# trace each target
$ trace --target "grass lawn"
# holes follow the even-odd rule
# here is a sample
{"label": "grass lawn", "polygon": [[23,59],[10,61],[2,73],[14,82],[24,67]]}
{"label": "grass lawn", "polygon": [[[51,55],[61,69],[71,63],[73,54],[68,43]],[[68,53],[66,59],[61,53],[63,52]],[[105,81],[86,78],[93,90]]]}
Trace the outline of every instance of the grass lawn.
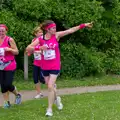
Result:
{"label": "grass lawn", "polygon": [[54,116],[50,118],[45,117],[45,112],[47,105],[47,98],[42,99],[38,100],[34,100],[25,102],[18,106],[16,105],[12,106],[10,109],[6,109],[0,108],[0,120],[120,120],[120,91],[108,91],[110,92],[105,92],[89,93],[85,94],[73,95],[63,96],[62,98],[64,106],[64,108],[62,111],[56,110],[58,109],[54,106],[53,110]]}
{"label": "grass lawn", "polygon": [[[116,84],[120,84],[120,76],[110,75],[105,75],[107,76],[103,76],[93,77],[94,76],[79,79],[71,78],[70,79],[68,78],[62,79],[64,78],[60,78],[57,80],[57,84],[58,88],[73,87],[84,86],[88,86],[103,85],[109,85]],[[14,85],[15,84],[19,90],[34,90],[34,84],[32,78],[31,78],[27,81],[23,80],[23,78],[21,77],[15,77]],[[45,85],[42,85],[43,90],[45,87]]]}

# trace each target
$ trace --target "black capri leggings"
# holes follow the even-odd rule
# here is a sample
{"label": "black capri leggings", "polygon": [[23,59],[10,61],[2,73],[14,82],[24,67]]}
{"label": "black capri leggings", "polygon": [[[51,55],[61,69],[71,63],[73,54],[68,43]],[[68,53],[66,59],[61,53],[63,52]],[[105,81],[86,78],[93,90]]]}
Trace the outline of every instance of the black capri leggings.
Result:
{"label": "black capri leggings", "polygon": [[16,88],[12,85],[15,71],[6,71],[0,70],[0,79],[1,91],[2,93],[6,93],[8,91],[13,92],[15,89]]}
{"label": "black capri leggings", "polygon": [[40,80],[40,84],[41,83],[45,84],[45,82],[44,78],[42,74],[41,68],[37,66],[34,65],[33,68],[33,75],[34,83],[37,84]]}

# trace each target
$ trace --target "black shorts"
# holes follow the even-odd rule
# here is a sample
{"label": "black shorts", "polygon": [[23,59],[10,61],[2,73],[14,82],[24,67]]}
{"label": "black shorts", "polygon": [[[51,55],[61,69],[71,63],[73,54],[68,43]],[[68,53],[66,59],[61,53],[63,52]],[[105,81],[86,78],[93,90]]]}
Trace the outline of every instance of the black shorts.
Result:
{"label": "black shorts", "polygon": [[13,80],[15,71],[8,71],[0,70],[0,84],[2,84],[6,83],[6,84],[10,82],[10,84]]}
{"label": "black shorts", "polygon": [[40,67],[34,65],[33,68],[33,76],[34,82],[36,85],[39,81],[44,84],[45,84],[45,81]]}
{"label": "black shorts", "polygon": [[55,75],[59,75],[60,71],[61,70],[42,70],[43,76],[49,76],[51,74]]}

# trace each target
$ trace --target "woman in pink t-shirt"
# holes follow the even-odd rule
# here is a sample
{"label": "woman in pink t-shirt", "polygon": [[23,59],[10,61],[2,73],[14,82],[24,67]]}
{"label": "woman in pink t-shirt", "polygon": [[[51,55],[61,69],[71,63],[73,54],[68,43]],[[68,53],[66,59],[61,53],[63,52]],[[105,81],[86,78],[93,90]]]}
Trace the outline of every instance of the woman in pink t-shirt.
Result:
{"label": "woman in pink t-shirt", "polygon": [[[38,48],[40,47],[40,45],[39,43],[36,47],[35,45],[35,50],[33,54],[34,54],[33,69],[33,77],[35,86],[37,93],[38,94],[34,97],[37,98],[35,99],[43,97],[43,93],[42,95],[41,90],[40,83],[44,84],[45,82],[41,69],[41,61],[42,59],[41,52]],[[33,32],[33,35],[37,36],[31,41],[34,42],[39,36],[40,38],[43,34],[43,32],[40,27],[36,27]]]}
{"label": "woman in pink t-shirt", "polygon": [[8,30],[7,26],[3,24],[0,24],[0,79],[1,91],[3,95],[4,101],[4,106],[2,107],[7,108],[11,107],[10,106],[9,97],[9,91],[13,93],[15,96],[16,97],[15,102],[16,104],[20,104],[21,102],[21,96],[16,90],[15,86],[12,84],[13,82],[14,73],[16,69],[16,66],[15,55],[18,55],[18,51],[15,41],[10,37],[6,35],[6,34]]}
{"label": "woman in pink t-shirt", "polygon": [[26,48],[27,51],[32,51],[34,50],[34,46],[38,45],[40,42],[41,46],[39,49],[43,51],[43,57],[42,64],[41,66],[42,70],[46,83],[48,87],[48,106],[46,114],[46,116],[51,116],[53,115],[52,108],[53,103],[55,103],[57,106],[60,111],[63,107],[63,103],[62,105],[61,98],[58,96],[56,96],[56,91],[55,86],[56,80],[59,74],[60,70],[60,55],[59,46],[58,41],[59,43],[60,38],[73,33],[77,31],[86,27],[92,28],[92,22],[90,23],[81,24],[75,27],[73,27],[69,29],[64,31],[56,32],[56,25],[53,21],[49,20],[45,20],[47,21],[44,21],[41,27],[44,33],[43,38],[40,38],[35,41]]}

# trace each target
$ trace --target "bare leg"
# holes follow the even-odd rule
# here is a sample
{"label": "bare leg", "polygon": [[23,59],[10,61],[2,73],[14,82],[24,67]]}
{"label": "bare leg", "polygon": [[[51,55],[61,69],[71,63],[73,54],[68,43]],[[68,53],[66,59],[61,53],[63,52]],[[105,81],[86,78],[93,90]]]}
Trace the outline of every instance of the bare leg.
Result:
{"label": "bare leg", "polygon": [[12,91],[11,91],[15,96],[15,104],[20,104],[21,102],[21,94],[19,94],[15,86],[15,89]]}
{"label": "bare leg", "polygon": [[5,101],[9,101],[9,92],[5,92],[7,93],[3,93],[3,97]]}
{"label": "bare leg", "polygon": [[55,100],[56,94],[56,92],[54,88],[54,85],[56,81],[57,77],[57,75],[50,75],[50,77],[48,83],[48,93],[49,91],[48,96],[48,110],[49,108],[52,109],[52,106]]}
{"label": "bare leg", "polygon": [[41,93],[40,83],[36,83],[38,84],[35,84],[35,87],[38,95],[39,94]]}
{"label": "bare leg", "polygon": [[18,91],[16,89],[15,87],[14,91],[11,92],[16,96],[18,95]]}

